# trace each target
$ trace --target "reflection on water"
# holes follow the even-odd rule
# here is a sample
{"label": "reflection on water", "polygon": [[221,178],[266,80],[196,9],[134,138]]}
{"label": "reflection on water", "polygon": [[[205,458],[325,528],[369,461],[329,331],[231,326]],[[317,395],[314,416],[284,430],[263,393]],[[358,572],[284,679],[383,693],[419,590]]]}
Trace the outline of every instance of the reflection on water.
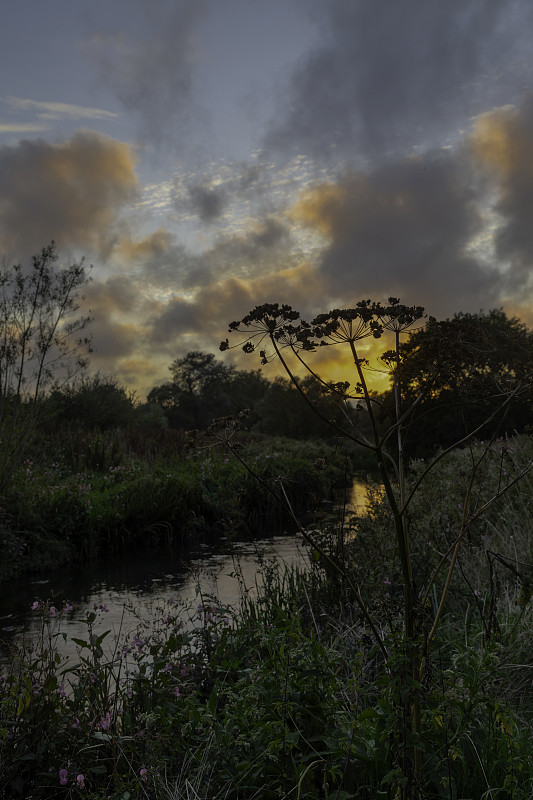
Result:
{"label": "reflection on water", "polygon": [[376,484],[369,484],[367,479],[356,478],[353,483],[348,502],[349,507],[357,516],[365,516],[368,512],[369,505],[368,498],[369,487],[377,491],[381,496],[384,492],[384,488]]}
{"label": "reflection on water", "polygon": [[[299,565],[305,568],[308,563],[308,549],[299,535],[282,535],[251,541],[230,542],[226,540],[191,545],[173,554],[166,552],[133,552],[109,561],[75,565],[43,576],[26,578],[10,582],[0,587],[0,659],[2,651],[1,642],[16,639],[26,629],[30,636],[35,634],[40,624],[38,615],[30,609],[35,600],[48,601],[59,609],[67,602],[74,606],[73,611],[62,614],[61,629],[68,637],[85,638],[87,633],[84,621],[86,614],[96,606],[105,606],[109,611],[100,613],[97,633],[110,629],[116,634],[130,632],[138,626],[138,615],[142,618],[150,617],[157,605],[167,605],[170,599],[196,607],[204,596],[216,597],[221,605],[236,605],[244,593],[254,593],[257,582],[261,582],[264,563]],[[366,513],[368,483],[361,479],[355,479],[348,501],[348,508],[361,516]]]}
{"label": "reflection on water", "polygon": [[135,553],[116,562],[101,562],[78,568],[69,568],[45,578],[11,582],[3,587],[0,596],[0,639],[5,642],[20,637],[25,629],[29,636],[35,636],[40,626],[39,614],[30,610],[35,600],[48,601],[60,610],[67,601],[75,607],[72,611],[61,614],[61,632],[67,634],[67,646],[61,646],[62,653],[72,658],[75,654],[75,647],[69,643],[72,637],[87,639],[86,614],[96,606],[104,606],[109,611],[99,611],[95,634],[109,629],[115,634],[125,634],[136,629],[140,618],[149,618],[157,606],[167,606],[170,599],[194,608],[207,597],[216,597],[221,605],[235,605],[244,593],[254,593],[261,582],[265,564],[288,565],[297,564],[304,568],[307,564],[307,548],[299,535],[283,535],[249,542],[218,542],[216,546],[204,544],[173,556],[167,553]]}

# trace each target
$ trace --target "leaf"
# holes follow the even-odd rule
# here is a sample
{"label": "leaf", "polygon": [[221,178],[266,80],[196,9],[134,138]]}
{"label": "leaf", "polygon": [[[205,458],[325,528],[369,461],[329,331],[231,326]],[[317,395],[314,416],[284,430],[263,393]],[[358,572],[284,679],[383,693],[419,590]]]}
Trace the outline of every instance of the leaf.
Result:
{"label": "leaf", "polygon": [[75,637],[71,637],[71,641],[75,642],[79,647],[90,649],[90,648],[89,644],[85,641],[81,639]]}
{"label": "leaf", "polygon": [[108,734],[99,731],[95,731],[93,734],[93,738],[98,739],[96,740],[107,742],[111,741],[111,736]]}
{"label": "leaf", "polygon": [[94,643],[96,647],[100,647],[101,643],[106,636],[111,632],[111,630],[107,630],[98,637],[96,638]]}
{"label": "leaf", "polygon": [[211,692],[208,701],[207,706],[209,710],[212,714],[215,714],[217,706],[217,702],[218,700],[216,688]]}
{"label": "leaf", "polygon": [[361,712],[357,719],[358,722],[365,721],[363,720],[375,718],[380,716],[376,710],[371,708],[367,708]]}

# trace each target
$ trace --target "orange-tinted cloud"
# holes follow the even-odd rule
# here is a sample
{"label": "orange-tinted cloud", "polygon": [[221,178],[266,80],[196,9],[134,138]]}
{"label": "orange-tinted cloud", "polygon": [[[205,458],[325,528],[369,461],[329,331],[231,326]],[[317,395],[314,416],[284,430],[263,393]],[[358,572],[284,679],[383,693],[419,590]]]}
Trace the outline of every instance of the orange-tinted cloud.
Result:
{"label": "orange-tinted cloud", "polygon": [[107,315],[113,312],[126,313],[133,311],[138,306],[141,299],[139,295],[139,288],[126,276],[117,275],[103,281],[93,280],[85,289],[85,305],[91,309],[94,315]]}
{"label": "orange-tinted cloud", "polygon": [[120,215],[126,205],[134,199],[138,189],[133,150],[129,145],[104,136],[89,132],[80,132],[64,143],[52,144],[42,140],[22,141],[16,146],[0,147],[0,245],[5,254],[13,258],[26,257],[54,238],[60,250],[73,250],[77,253],[89,250],[103,257],[109,254],[114,244],[120,224]]}
{"label": "orange-tinted cloud", "polygon": [[533,291],[533,283],[531,274],[533,262],[533,227],[531,219],[531,211],[533,207],[533,96],[529,94],[518,108],[497,109],[477,119],[471,142],[472,150],[480,165],[489,171],[492,179],[492,196],[495,200],[494,208],[500,218],[500,224],[495,239],[497,256],[508,269],[505,289],[518,300],[518,296],[526,287]]}
{"label": "orange-tinted cloud", "polygon": [[127,261],[133,260],[138,261],[149,261],[167,253],[175,245],[175,238],[167,229],[160,228],[142,239],[135,239],[123,237],[117,246],[117,254]]}
{"label": "orange-tinted cloud", "polygon": [[141,356],[134,356],[134,357],[122,359],[116,366],[114,373],[123,384],[128,387],[135,387],[139,392],[139,399],[144,400],[146,395],[156,384],[164,379],[165,366],[156,362],[152,359]]}
{"label": "orange-tinted cloud", "polygon": [[318,267],[330,298],[339,298],[344,306],[369,297],[381,300],[389,296],[400,297],[406,304],[427,306],[431,314],[445,315],[464,309],[474,310],[496,298],[497,274],[479,261],[469,248],[471,242],[481,229],[482,221],[468,160],[460,154],[430,153],[394,161],[367,172],[348,172],[335,184],[328,182],[308,191],[297,201],[292,210],[293,219],[319,232],[325,240]]}

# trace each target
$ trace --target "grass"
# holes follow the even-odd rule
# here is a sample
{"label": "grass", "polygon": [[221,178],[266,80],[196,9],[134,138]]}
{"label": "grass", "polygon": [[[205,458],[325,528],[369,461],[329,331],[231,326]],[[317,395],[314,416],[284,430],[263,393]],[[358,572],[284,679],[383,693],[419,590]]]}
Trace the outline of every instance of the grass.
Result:
{"label": "grass", "polygon": [[[34,610],[41,620],[40,637],[22,644],[2,678],[0,721],[0,793],[7,797],[153,798],[159,800],[190,798],[310,798],[334,800],[400,798],[405,781],[405,748],[409,741],[409,720],[405,714],[404,692],[413,687],[423,700],[419,748],[422,753],[421,796],[426,800],[528,800],[533,794],[533,748],[529,731],[533,721],[532,670],[533,602],[528,586],[533,485],[527,480],[472,525],[443,620],[420,683],[411,688],[405,669],[401,608],[387,509],[376,489],[368,517],[346,521],[340,538],[339,523],[321,524],[321,544],[344,561],[366,597],[385,648],[377,648],[347,586],[316,557],[308,574],[292,569],[278,572],[265,562],[263,583],[234,608],[222,607],[216,597],[199,596],[194,606],[179,607],[172,601],[154,610],[129,638],[114,637],[105,627],[106,607],[86,611],[87,636],[76,640],[80,656],[76,664],[65,664],[60,654],[62,616],[74,612],[42,602]],[[466,470],[483,450],[477,447],[450,455],[429,473],[412,505],[414,551],[423,581],[439,583],[435,567],[457,524]],[[484,507],[485,497],[505,479],[505,464],[516,470],[530,455],[529,440],[496,443],[480,463],[470,501],[474,510]],[[419,613],[423,632],[435,613],[430,590]],[[423,465],[414,463],[410,477],[413,486]]]}
{"label": "grass", "polygon": [[[156,609],[129,638],[112,640],[105,626],[105,606],[86,612],[87,636],[78,640],[79,663],[66,665],[59,654],[62,616],[72,612],[42,603],[33,611],[41,617],[41,635],[14,654],[11,669],[4,674],[0,726],[0,790],[5,797],[178,798],[271,798],[286,797],[393,798],[400,780],[396,737],[400,664],[382,664],[347,598],[329,610],[320,603],[327,590],[325,575],[318,567],[309,577],[292,570],[274,574],[236,609],[222,608],[215,598],[200,597],[194,607],[177,607],[172,601]],[[501,692],[502,679],[508,672],[511,643],[484,645],[480,634],[466,642],[449,627],[440,647],[426,691],[424,797],[530,798],[533,787],[533,754],[528,734],[531,706]],[[533,632],[533,610],[522,621],[523,644]]]}
{"label": "grass", "polygon": [[[238,463],[223,452],[212,449],[185,451],[179,441],[173,449],[163,446],[157,452],[148,436],[141,443],[137,434],[129,443],[122,433],[96,434],[92,438],[82,431],[78,448],[71,438],[63,450],[57,441],[50,442],[17,468],[3,497],[0,515],[0,581],[24,572],[72,563],[76,559],[118,554],[128,548],[152,546],[179,547],[184,540],[208,532],[213,535],[253,532],[267,525],[271,528],[286,524],[289,518],[285,508]],[[281,482],[295,509],[301,513],[313,508],[322,498],[332,498],[334,490],[352,470],[351,462],[323,445],[257,437],[244,446],[245,458],[267,485],[278,491]],[[321,457],[320,468],[311,466]]]}

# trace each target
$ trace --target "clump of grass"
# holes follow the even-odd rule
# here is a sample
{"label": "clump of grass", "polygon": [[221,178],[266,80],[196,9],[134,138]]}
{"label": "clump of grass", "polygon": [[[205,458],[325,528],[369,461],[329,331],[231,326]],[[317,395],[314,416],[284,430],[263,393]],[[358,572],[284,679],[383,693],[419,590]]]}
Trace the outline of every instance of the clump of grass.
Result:
{"label": "clump of grass", "polygon": [[[403,665],[397,654],[385,662],[373,644],[349,594],[334,610],[328,604],[327,576],[317,561],[307,574],[291,568],[278,573],[265,560],[262,579],[235,609],[222,606],[216,598],[199,595],[194,605],[179,606],[172,600],[155,607],[128,638],[119,637],[105,625],[107,608],[101,604],[85,613],[87,635],[74,641],[79,649],[76,664],[61,657],[62,618],[74,610],[36,602],[34,612],[41,617],[40,636],[22,644],[2,678],[3,700],[0,713],[0,794],[16,797],[48,797],[59,796],[180,798],[185,796],[222,798],[285,797],[393,798],[402,779],[397,695],[402,691]],[[491,796],[512,800],[528,800],[533,789],[533,749],[530,743],[531,706],[525,709],[517,693],[501,692],[512,663],[519,656],[523,668],[532,661],[524,638],[485,644],[481,625],[465,642],[462,629],[446,624],[422,689],[426,697],[422,730],[424,753],[423,788],[424,798]],[[394,636],[394,609],[388,609],[392,624],[384,639],[388,646]]]}
{"label": "clump of grass", "polygon": [[[507,484],[528,462],[533,452],[533,445],[526,436],[494,442],[487,450],[484,443],[450,453],[429,472],[414,494],[408,510],[411,529],[411,555],[421,584],[418,590],[428,589],[426,596],[429,607],[442,588],[446,564],[464,515],[475,518],[464,538],[452,584],[453,590],[447,603],[448,613],[455,613],[461,618],[475,614],[483,619],[488,637],[494,632],[494,615],[497,604],[526,605],[533,589],[533,504],[533,478],[530,472],[481,514],[484,505]],[[380,492],[371,490],[368,516],[351,522],[354,533],[347,548],[351,555],[350,567],[371,592],[380,592],[386,579],[392,597],[401,583],[392,531],[393,519],[386,500]],[[410,464],[409,485],[413,487],[427,465],[420,459]],[[465,495],[473,463],[479,462],[466,509]]]}

